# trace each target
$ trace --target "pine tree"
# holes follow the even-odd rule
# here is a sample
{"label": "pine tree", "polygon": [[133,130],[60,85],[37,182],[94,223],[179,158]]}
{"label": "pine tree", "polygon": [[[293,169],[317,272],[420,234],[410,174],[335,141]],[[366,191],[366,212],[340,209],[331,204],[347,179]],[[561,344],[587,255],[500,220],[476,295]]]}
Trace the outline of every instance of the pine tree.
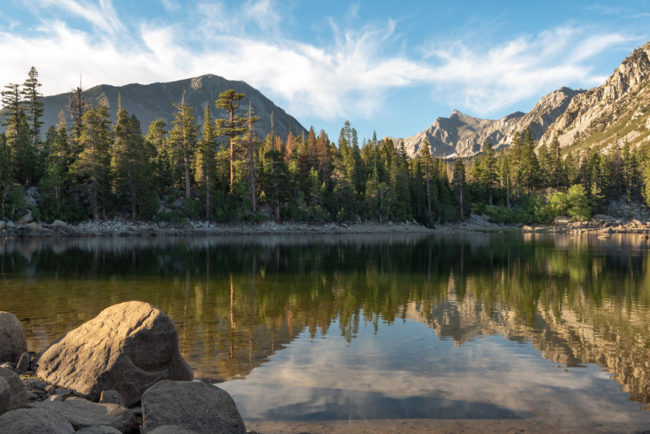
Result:
{"label": "pine tree", "polygon": [[531,136],[530,129],[526,129],[525,137],[519,157],[519,163],[517,169],[517,184],[522,187],[530,194],[539,184],[539,164],[534,149],[534,144]]}
{"label": "pine tree", "polygon": [[171,143],[182,160],[182,164],[185,195],[186,200],[191,198],[191,182],[190,171],[195,152],[197,133],[197,128],[193,111],[193,107],[185,103],[185,94],[183,94],[180,104],[175,105],[176,109],[175,118],[173,122],[174,126],[171,132]]}
{"label": "pine tree", "polygon": [[488,142],[481,157],[481,174],[480,183],[488,191],[488,203],[491,207],[493,204],[493,194],[498,182],[498,173],[497,162],[491,142]]}
{"label": "pine tree", "polygon": [[202,132],[202,136],[198,144],[196,156],[195,181],[201,185],[205,192],[205,201],[206,219],[209,220],[212,210],[211,204],[212,198],[212,193],[216,179],[216,149],[217,145],[216,141],[217,137],[210,110],[210,105],[206,103],[204,115],[204,122]]}
{"label": "pine tree", "polygon": [[21,94],[25,102],[26,112],[32,140],[32,146],[37,147],[40,141],[40,133],[43,123],[41,120],[44,110],[42,99],[42,95],[39,89],[42,85],[38,80],[38,73],[34,67],[32,66],[28,74],[28,77],[24,83],[21,90]]}
{"label": "pine tree", "polygon": [[110,121],[106,105],[100,104],[97,108],[88,110],[84,113],[79,136],[76,140],[78,148],[82,149],[76,160],[71,167],[72,172],[78,177],[90,203],[91,214],[94,221],[106,217],[110,191],[110,154],[111,134],[109,129]]}
{"label": "pine tree", "polygon": [[249,106],[247,120],[247,139],[249,154],[249,178],[250,190],[251,210],[254,214],[257,210],[256,191],[256,176],[255,172],[256,166],[255,158],[257,139],[255,136],[253,128],[254,123],[258,121],[259,117],[253,115],[251,103],[249,99]]}
{"label": "pine tree", "polygon": [[216,118],[217,134],[229,138],[229,170],[230,174],[229,183],[229,192],[234,193],[234,184],[235,178],[234,165],[236,158],[236,147],[237,137],[246,132],[246,120],[237,114],[239,108],[242,100],[246,96],[242,93],[238,93],[232,88],[221,93],[215,103],[217,109],[221,109],[226,111],[228,115],[228,119]]}
{"label": "pine tree", "polygon": [[432,217],[432,205],[431,182],[433,178],[433,160],[430,151],[430,146],[429,142],[425,140],[424,144],[420,150],[420,154],[422,161],[423,171],[423,175],[425,183],[426,189],[427,216],[430,220]]}
{"label": "pine tree", "polygon": [[144,205],[151,204],[151,171],[150,162],[151,156],[148,151],[143,137],[141,133],[140,124],[135,116],[130,117],[124,107],[119,107],[114,132],[114,140],[112,148],[112,156],[111,165],[114,189],[120,195],[125,195],[128,199],[132,221],[136,221],[138,214],[138,209],[142,210],[148,208]]}
{"label": "pine tree", "polygon": [[465,219],[464,218],[464,201],[465,179],[465,167],[463,163],[462,159],[457,159],[454,164],[453,172],[452,185],[453,188],[456,192],[458,198],[459,208],[459,215],[461,220]]}

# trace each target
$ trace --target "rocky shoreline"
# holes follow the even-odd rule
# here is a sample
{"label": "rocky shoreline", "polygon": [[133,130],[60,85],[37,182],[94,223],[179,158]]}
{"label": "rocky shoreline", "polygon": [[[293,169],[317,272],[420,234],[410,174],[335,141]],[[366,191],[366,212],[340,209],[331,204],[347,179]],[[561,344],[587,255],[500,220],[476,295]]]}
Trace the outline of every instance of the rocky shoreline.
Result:
{"label": "rocky shoreline", "polygon": [[472,214],[462,222],[441,224],[432,228],[413,222],[389,223],[367,222],[347,224],[275,222],[227,224],[199,221],[192,221],[182,224],[146,222],[136,222],[116,220],[70,224],[58,220],[50,224],[37,222],[19,223],[0,221],[0,239],[43,238],[136,237],[214,236],[225,235],[243,235],[358,234],[423,233],[484,232],[564,233],[596,233],[600,236],[606,236],[610,234],[629,234],[650,233],[650,219],[637,218],[623,218],[600,214],[587,221],[573,221],[568,217],[557,217],[552,224],[497,224],[489,221],[488,216]]}
{"label": "rocky shoreline", "polygon": [[95,318],[68,332],[40,354],[26,351],[24,329],[13,313],[0,312],[0,426],[0,434],[30,434],[34,433],[65,434],[76,432],[93,434],[138,433],[164,434],[229,433],[243,434],[248,432],[230,394],[214,385],[193,380],[192,370],[179,353],[176,327],[165,313],[145,302],[131,301],[106,308]]}

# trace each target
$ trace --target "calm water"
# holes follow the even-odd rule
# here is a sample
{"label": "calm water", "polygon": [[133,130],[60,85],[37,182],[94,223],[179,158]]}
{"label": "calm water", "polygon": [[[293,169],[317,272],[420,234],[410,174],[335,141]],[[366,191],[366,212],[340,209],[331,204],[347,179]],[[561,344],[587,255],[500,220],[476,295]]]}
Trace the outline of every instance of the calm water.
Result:
{"label": "calm water", "polygon": [[177,324],[182,352],[199,378],[218,382],[233,395],[246,421],[321,421],[393,419],[498,419],[553,422],[558,425],[621,431],[650,429],[650,260],[648,240],[641,236],[620,236],[609,239],[538,236],[472,234],[442,237],[399,234],[378,236],[201,238],[197,239],[99,239],[7,241],[0,245],[0,310],[15,312],[25,326],[29,350],[40,351],[55,339],[115,303],[135,299],[147,301],[167,312]]}

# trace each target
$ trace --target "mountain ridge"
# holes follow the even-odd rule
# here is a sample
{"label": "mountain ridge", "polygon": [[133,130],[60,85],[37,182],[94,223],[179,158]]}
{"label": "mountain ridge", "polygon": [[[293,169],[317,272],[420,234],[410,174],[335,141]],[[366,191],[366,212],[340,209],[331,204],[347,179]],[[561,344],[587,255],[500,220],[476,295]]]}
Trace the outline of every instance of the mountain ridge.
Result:
{"label": "mountain ridge", "polygon": [[650,42],[646,42],[625,58],[603,84],[587,90],[562,87],[542,97],[528,113],[515,112],[496,120],[476,118],[454,110],[450,116],[437,118],[429,128],[406,138],[396,138],[397,143],[403,143],[408,154],[415,157],[426,140],[430,143],[432,155],[443,158],[471,157],[482,152],[487,142],[491,142],[494,148],[503,148],[510,145],[515,134],[530,128],[532,137],[539,146],[549,144],[556,136],[562,148],[576,147],[580,149],[595,146],[604,149],[621,146],[626,142],[634,145],[650,139]]}
{"label": "mountain ridge", "polygon": [[[225,116],[225,112],[215,108],[214,103],[220,93],[231,88],[246,95],[241,103],[241,114],[245,115],[250,100],[254,114],[260,117],[254,128],[255,132],[262,139],[271,131],[271,113],[273,113],[274,132],[276,136],[286,137],[290,131],[295,135],[306,133],[306,129],[293,117],[252,86],[241,80],[229,80],[214,74],[204,74],[204,75],[167,82],[158,82],[146,84],[132,83],[120,86],[101,84],[82,91],[86,102],[95,106],[101,102],[108,105],[111,119],[115,120],[118,95],[120,95],[122,106],[131,114],[135,114],[140,121],[144,134],[152,120],[160,118],[171,128],[173,117],[176,110],[173,104],[180,102],[185,92],[185,102],[194,107],[194,113],[197,124],[202,125],[205,105],[210,104],[212,118]],[[59,112],[65,109],[67,118],[68,92],[44,97],[43,101],[45,110],[43,116],[44,130],[59,123]]]}

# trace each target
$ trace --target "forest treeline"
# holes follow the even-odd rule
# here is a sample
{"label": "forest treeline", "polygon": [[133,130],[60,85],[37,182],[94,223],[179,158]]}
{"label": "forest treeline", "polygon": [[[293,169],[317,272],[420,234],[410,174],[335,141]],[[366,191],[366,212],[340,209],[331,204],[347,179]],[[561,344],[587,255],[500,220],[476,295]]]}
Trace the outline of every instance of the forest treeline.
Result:
{"label": "forest treeline", "polygon": [[[425,144],[413,158],[408,156],[403,146],[388,138],[378,141],[376,135],[360,142],[356,130],[346,121],[335,143],[322,130],[317,134],[313,127],[305,135],[280,137],[272,133],[258,139],[252,131],[257,118],[249,107],[240,107],[244,95],[229,89],[204,107],[195,108],[179,100],[172,125],[156,119],[143,131],[139,121],[118,104],[114,123],[105,104],[89,105],[79,87],[70,94],[68,109],[61,111],[59,124],[42,132],[43,103],[36,69],[32,68],[23,84],[8,84],[2,92],[2,123],[5,132],[0,135],[0,218],[14,221],[30,210],[37,220],[48,222],[59,219],[71,222],[117,218],[181,222],[188,219],[224,222],[283,220],[315,222],[416,221],[429,225],[466,218],[471,213],[487,214],[497,223],[547,222],[562,214],[578,220],[586,219],[615,199],[650,202],[650,146],[633,149],[628,145],[614,152],[600,153],[589,148],[579,154],[563,153],[556,139],[548,146],[536,147],[529,130],[516,134],[507,150],[495,150],[488,142],[483,153],[472,159],[445,160],[433,157]],[[195,110],[204,110],[203,126],[195,122]],[[212,116],[212,112],[226,114],[223,118]]]}

